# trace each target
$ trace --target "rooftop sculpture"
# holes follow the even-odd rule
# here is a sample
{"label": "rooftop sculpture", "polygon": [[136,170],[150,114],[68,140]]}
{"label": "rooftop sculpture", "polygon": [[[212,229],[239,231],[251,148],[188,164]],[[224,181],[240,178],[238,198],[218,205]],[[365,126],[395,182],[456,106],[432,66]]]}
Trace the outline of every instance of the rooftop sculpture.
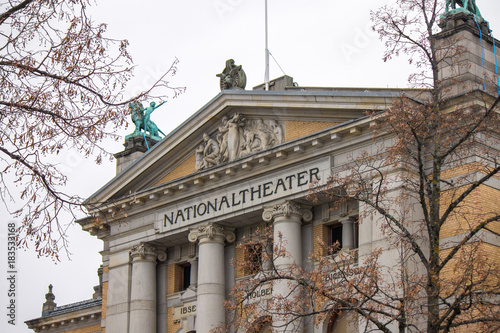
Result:
{"label": "rooftop sculpture", "polygon": [[[445,14],[455,11],[462,11],[464,10],[473,14],[481,20],[484,20],[476,4],[475,0],[446,0],[446,9]],[[457,5],[463,8],[464,9],[457,8]]]}
{"label": "rooftop sculpture", "polygon": [[234,59],[230,59],[226,61],[226,66],[221,73],[216,75],[216,76],[220,78],[220,86],[221,90],[236,89],[244,89],[246,85],[246,75],[243,70],[241,65],[235,65]]}
{"label": "rooftop sculpture", "polygon": [[165,135],[150,118],[153,111],[158,108],[166,102],[162,102],[157,106],[155,102],[150,103],[149,107],[144,108],[141,102],[136,101],[129,103],[129,111],[131,115],[131,119],[135,126],[135,129],[133,133],[127,136],[127,138],[130,137],[142,135],[147,135],[154,139],[159,140],[162,138],[159,135],[160,132],[164,137]]}

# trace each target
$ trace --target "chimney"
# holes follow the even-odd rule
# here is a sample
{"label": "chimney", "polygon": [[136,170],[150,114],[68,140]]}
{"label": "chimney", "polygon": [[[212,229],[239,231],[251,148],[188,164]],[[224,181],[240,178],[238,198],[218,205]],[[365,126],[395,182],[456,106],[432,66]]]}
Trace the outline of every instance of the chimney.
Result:
{"label": "chimney", "polygon": [[[293,87],[294,85],[293,79],[291,76],[285,75],[278,78],[274,79],[269,82],[269,90],[272,91],[285,91],[287,86],[288,87]],[[257,86],[253,87],[253,90],[265,90],[265,83],[264,83]]]}

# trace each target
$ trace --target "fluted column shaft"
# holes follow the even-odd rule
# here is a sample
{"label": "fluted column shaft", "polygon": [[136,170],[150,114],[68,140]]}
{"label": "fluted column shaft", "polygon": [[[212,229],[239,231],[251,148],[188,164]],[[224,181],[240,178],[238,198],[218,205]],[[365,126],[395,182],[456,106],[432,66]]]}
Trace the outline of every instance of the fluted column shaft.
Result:
{"label": "fluted column shaft", "polygon": [[157,309],[156,288],[156,265],[157,259],[164,261],[166,257],[165,253],[157,250],[154,246],[147,244],[142,244],[133,247],[130,251],[130,256],[132,260],[131,296],[130,309],[130,332],[152,333],[156,333],[156,313]]}
{"label": "fluted column shaft", "polygon": [[[298,266],[302,266],[302,251],[301,228],[302,221],[309,222],[312,218],[312,214],[310,210],[290,201],[285,201],[283,203],[265,208],[263,215],[263,219],[268,222],[273,221],[273,238],[275,248],[282,248],[285,254],[276,256],[275,265],[278,270],[285,272],[290,269],[294,263]],[[300,332],[303,328],[303,324],[302,320],[296,320],[292,322],[290,317],[285,313],[279,313],[279,307],[276,314],[273,317],[273,324],[276,332]],[[298,297],[298,289],[293,290],[295,286],[287,280],[275,280],[273,284],[273,298],[286,297],[288,301],[294,302],[296,297]]]}
{"label": "fluted column shaft", "polygon": [[226,241],[231,242],[235,240],[235,236],[232,228],[225,228],[214,223],[210,223],[196,228],[192,228],[188,237],[191,242],[198,242],[199,245],[198,269],[197,305],[196,332],[208,332],[214,328],[225,324],[225,311],[223,304],[225,297],[224,242]]}

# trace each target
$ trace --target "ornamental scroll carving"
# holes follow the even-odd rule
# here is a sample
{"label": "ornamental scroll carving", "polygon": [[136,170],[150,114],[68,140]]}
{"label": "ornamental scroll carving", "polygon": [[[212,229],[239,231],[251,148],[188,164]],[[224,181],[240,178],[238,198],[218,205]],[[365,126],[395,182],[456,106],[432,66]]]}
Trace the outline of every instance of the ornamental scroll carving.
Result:
{"label": "ornamental scroll carving", "polygon": [[205,133],[203,135],[203,143],[199,145],[196,151],[196,165],[195,167],[197,171],[205,169],[225,163],[234,161],[238,158],[243,157],[252,153],[264,150],[280,144],[284,142],[284,132],[283,125],[273,119],[266,120],[260,119],[246,119],[237,113],[230,117],[224,116],[221,121],[221,126],[219,126],[216,134],[212,137]]}
{"label": "ornamental scroll carving", "polygon": [[289,217],[293,215],[298,216],[305,222],[310,222],[312,219],[312,213],[310,209],[305,209],[300,205],[291,201],[286,201],[284,202],[264,209],[263,216],[264,221],[269,222],[278,217]]}
{"label": "ornamental scroll carving", "polygon": [[129,253],[132,259],[147,259],[147,257],[151,257],[156,258],[161,261],[165,261],[167,258],[167,256],[165,252],[158,249],[154,246],[149,244],[143,243],[140,244],[132,247]]}
{"label": "ornamental scroll carving", "polygon": [[208,223],[208,224],[200,226],[190,229],[190,234],[189,232],[188,238],[190,242],[195,242],[200,240],[204,238],[214,239],[218,238],[223,241],[226,240],[230,243],[236,239],[234,232],[234,228],[223,227],[217,224],[213,223]]}

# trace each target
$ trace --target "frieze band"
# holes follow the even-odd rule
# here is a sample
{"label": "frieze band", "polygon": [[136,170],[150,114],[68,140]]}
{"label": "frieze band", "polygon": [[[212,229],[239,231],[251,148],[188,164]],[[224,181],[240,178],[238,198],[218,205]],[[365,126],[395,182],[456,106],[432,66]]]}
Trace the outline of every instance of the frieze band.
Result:
{"label": "frieze band", "polygon": [[214,215],[220,211],[222,212],[231,208],[244,205],[255,200],[260,200],[267,197],[271,197],[280,193],[285,193],[295,188],[299,188],[320,180],[320,169],[316,167],[310,169],[278,178],[276,181],[272,181],[242,189],[237,192],[229,193],[220,197],[216,197],[206,201],[197,203],[175,211],[171,211],[163,215],[163,228],[172,225],[177,225],[180,223],[196,219],[205,215]]}

